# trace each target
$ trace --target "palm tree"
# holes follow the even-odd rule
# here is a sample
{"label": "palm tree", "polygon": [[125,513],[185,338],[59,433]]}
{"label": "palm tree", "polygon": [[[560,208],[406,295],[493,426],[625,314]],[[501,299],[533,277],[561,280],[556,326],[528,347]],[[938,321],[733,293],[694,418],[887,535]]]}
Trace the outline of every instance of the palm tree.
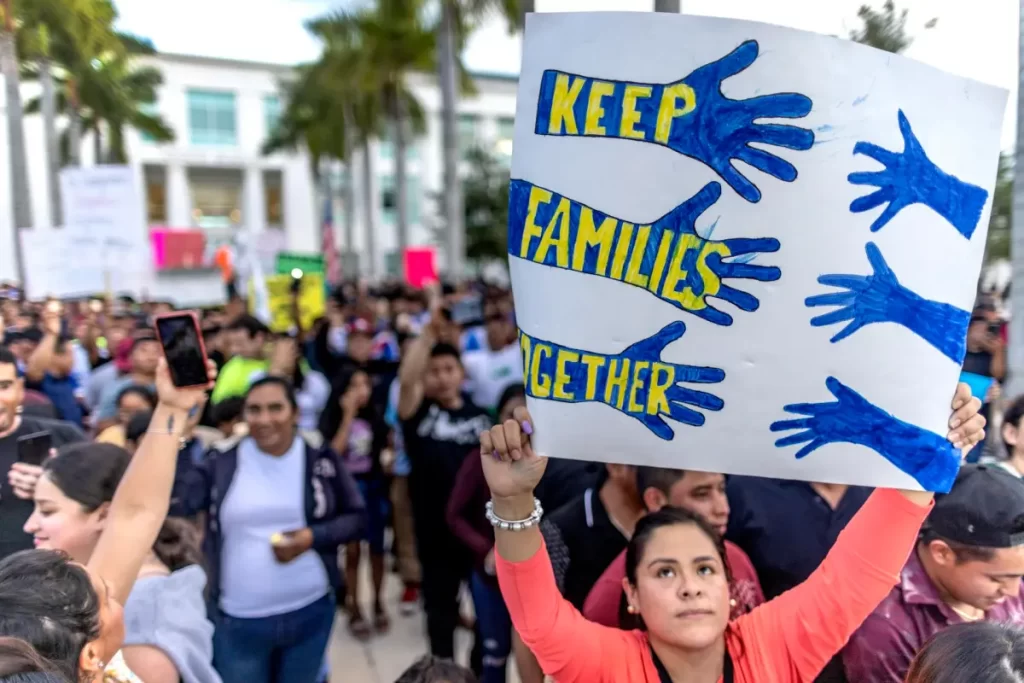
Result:
{"label": "palm tree", "polygon": [[330,196],[332,192],[324,170],[332,160],[340,160],[343,164],[346,176],[343,188],[343,226],[346,249],[353,252],[354,236],[354,191],[352,167],[352,154],[357,137],[354,131],[351,111],[353,104],[346,83],[329,80],[334,75],[323,61],[299,66],[296,79],[282,83],[281,88],[286,104],[281,116],[262,147],[262,153],[267,155],[286,150],[294,150],[304,145],[310,155],[312,174],[317,185],[324,188],[325,198]]}
{"label": "palm tree", "polygon": [[500,13],[507,21],[512,31],[521,28],[524,12],[519,0],[442,0],[437,42],[439,81],[442,97],[441,109],[444,170],[442,184],[447,238],[446,242],[449,274],[457,277],[463,272],[465,260],[465,241],[459,168],[459,147],[457,135],[457,94],[460,54],[470,28],[489,14]]}
{"label": "palm tree", "polygon": [[22,250],[17,230],[33,227],[27,160],[23,124],[23,118],[18,61],[15,44],[16,38],[15,34],[16,26],[12,0],[0,0],[0,7],[3,13],[3,27],[0,31],[0,66],[5,82],[5,99],[8,139],[8,153],[14,228],[15,263],[18,277],[24,282]]}
{"label": "palm tree", "polygon": [[[1012,265],[1012,282],[1016,283],[1011,292],[1011,309],[1016,311],[1010,322],[1008,357],[1010,386],[1006,395],[1011,396],[1018,395],[1022,389],[1021,381],[1024,377],[1024,295],[1024,173],[1015,173],[1013,182],[1012,243],[1011,249]],[[1018,87],[1017,130],[1015,157],[1015,168],[1024,170],[1024,89]],[[1021,39],[1019,50],[1019,84],[1024,85],[1024,0],[1021,1],[1020,11],[1019,35]]]}
{"label": "palm tree", "polygon": [[406,83],[407,73],[431,70],[435,67],[435,34],[422,22],[423,0],[378,0],[375,6],[353,14],[329,16],[315,26],[322,33],[340,31],[356,37],[359,59],[353,70],[358,89],[371,98],[379,98],[380,106],[386,117],[394,146],[397,243],[399,253],[403,253],[409,244],[407,158],[408,135],[422,135],[426,129],[425,115],[421,105]]}
{"label": "palm tree", "polygon": [[[59,141],[62,161],[74,164],[80,159],[81,130],[92,131],[97,150],[96,162],[126,163],[128,159],[125,132],[130,126],[157,142],[168,142],[174,140],[174,132],[159,115],[150,110],[157,100],[157,90],[164,79],[158,67],[134,65],[133,55],[143,49],[134,37],[118,38],[124,42],[121,50],[108,52],[101,57],[90,60],[88,65],[80,64],[76,71],[68,70],[56,79],[61,86],[56,103],[57,110],[68,117],[69,122]],[[26,103],[26,113],[37,113],[44,105],[42,98],[36,98]],[[104,131],[106,135],[106,148],[103,144]]]}

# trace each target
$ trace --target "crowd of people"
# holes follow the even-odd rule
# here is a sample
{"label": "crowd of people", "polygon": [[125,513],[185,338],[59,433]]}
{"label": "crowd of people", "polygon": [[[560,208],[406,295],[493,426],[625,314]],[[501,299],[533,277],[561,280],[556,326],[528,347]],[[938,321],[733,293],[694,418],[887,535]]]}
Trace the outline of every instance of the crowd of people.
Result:
{"label": "crowd of people", "polygon": [[[948,439],[970,459],[946,495],[771,479],[645,466],[538,457],[533,451],[513,299],[508,289],[480,282],[427,287],[343,285],[331,293],[327,313],[309,329],[272,330],[238,299],[199,313],[209,364],[210,387],[182,389],[172,384],[152,321],[171,305],[122,299],[28,302],[13,292],[0,302],[0,465],[8,474],[0,486],[0,682],[291,683],[349,680],[343,665],[331,672],[325,652],[336,621],[360,641],[381,637],[396,619],[424,615],[427,655],[401,676],[400,682],[506,683],[513,659],[522,683],[779,681],[952,683],[1024,681],[1024,605],[1019,594],[1024,568],[1024,398],[1002,404],[996,388],[983,405],[963,383],[953,399]],[[984,301],[972,318],[966,371],[993,377],[1005,372],[1001,338]],[[25,443],[45,433],[52,450],[40,465],[22,458]],[[455,633],[462,628],[475,636],[469,661],[456,663]],[[386,596],[389,582],[400,581],[399,614],[391,614]],[[985,440],[986,418],[1000,427]]]}

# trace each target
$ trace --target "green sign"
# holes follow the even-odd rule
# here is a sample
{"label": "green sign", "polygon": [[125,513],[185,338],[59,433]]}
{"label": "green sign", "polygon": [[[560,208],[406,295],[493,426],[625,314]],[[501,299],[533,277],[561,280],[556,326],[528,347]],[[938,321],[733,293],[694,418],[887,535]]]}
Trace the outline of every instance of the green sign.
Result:
{"label": "green sign", "polygon": [[310,254],[291,252],[281,252],[277,255],[276,262],[276,274],[289,274],[295,269],[299,269],[305,274],[325,274],[325,269],[323,256],[319,254]]}

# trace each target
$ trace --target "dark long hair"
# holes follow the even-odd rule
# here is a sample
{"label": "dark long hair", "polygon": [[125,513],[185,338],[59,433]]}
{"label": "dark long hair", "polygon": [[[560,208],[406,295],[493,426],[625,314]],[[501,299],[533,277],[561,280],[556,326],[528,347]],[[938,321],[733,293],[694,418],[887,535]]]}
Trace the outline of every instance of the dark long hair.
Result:
{"label": "dark long hair", "polygon": [[[641,518],[637,523],[626,550],[626,576],[630,584],[635,587],[637,582],[637,568],[644,555],[648,544],[654,533],[661,528],[678,525],[688,525],[697,527],[714,545],[724,569],[726,581],[731,582],[731,573],[725,550],[724,541],[710,524],[700,515],[680,507],[667,506]],[[628,614],[626,609],[625,594],[620,600],[619,619],[621,628],[647,630],[641,616]]]}
{"label": "dark long hair", "polygon": [[[69,498],[79,503],[86,512],[94,512],[103,504],[111,501],[132,457],[125,449],[112,444],[84,442],[67,445],[58,450],[57,455],[47,460],[42,467],[53,483]],[[195,564],[202,564],[202,557],[196,535],[187,522],[168,517],[164,522],[153,549],[159,560],[173,571]]]}
{"label": "dark long hair", "polygon": [[371,380],[371,396],[366,406],[359,410],[357,417],[364,420],[370,425],[374,435],[373,452],[375,459],[387,445],[387,438],[388,428],[378,408],[373,401],[372,390],[372,379],[367,371],[361,368],[349,366],[345,368],[338,376],[333,386],[331,395],[321,415],[318,428],[322,436],[325,447],[329,446],[340,428],[342,417],[340,402],[356,374],[361,373],[366,374]]}
{"label": "dark long hair", "polygon": [[911,665],[906,679],[907,683],[1018,683],[1024,679],[1024,631],[1018,628],[990,622],[974,622],[954,625],[944,629],[930,639],[918,653]]}
{"label": "dark long hair", "polygon": [[53,665],[40,656],[30,644],[23,640],[11,637],[0,637],[0,682],[7,683],[69,683],[68,679],[59,673]]}
{"label": "dark long hair", "polygon": [[36,549],[17,552],[0,561],[0,636],[11,637],[23,640],[70,681],[78,681],[78,664],[83,647],[100,635],[99,599],[85,568],[70,561],[66,554],[60,551]]}

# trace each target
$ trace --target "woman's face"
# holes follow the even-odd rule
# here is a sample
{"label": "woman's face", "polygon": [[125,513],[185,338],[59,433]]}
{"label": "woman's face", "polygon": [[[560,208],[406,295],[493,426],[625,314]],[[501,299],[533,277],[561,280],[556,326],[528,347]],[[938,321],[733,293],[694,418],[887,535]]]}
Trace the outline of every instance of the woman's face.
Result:
{"label": "woman's face", "polygon": [[498,417],[499,419],[499,423],[503,423],[506,421],[514,418],[514,411],[520,407],[526,407],[525,397],[517,396],[517,397],[509,399],[502,407]]}
{"label": "woman's face", "polygon": [[86,512],[80,503],[66,496],[46,472],[37,482],[34,497],[34,510],[24,526],[24,531],[34,536],[34,543],[37,548],[60,550],[68,554],[76,562],[87,563],[104,526],[107,504],[92,512]]}
{"label": "woman's face", "polygon": [[699,650],[710,646],[723,636],[730,613],[729,588],[724,565],[715,544],[694,524],[677,524],[656,529],[651,535],[636,570],[636,587],[623,580],[629,603],[638,609],[652,638],[672,646],[689,650]]}
{"label": "woman's face", "polygon": [[152,409],[150,402],[144,397],[138,393],[134,392],[129,392],[122,396],[118,404],[118,417],[120,424],[125,425],[129,422],[134,415],[140,413],[148,411]]}
{"label": "woman's face", "polygon": [[110,662],[123,645],[125,634],[123,607],[112,596],[111,586],[99,575],[85,567],[88,572],[98,599],[100,632],[97,639],[86,644],[82,651],[79,666],[83,672],[100,679],[96,674],[100,673],[105,665]]}
{"label": "woman's face", "polygon": [[350,381],[350,388],[357,396],[359,400],[357,404],[363,407],[369,404],[372,391],[372,386],[368,375],[363,372],[356,372],[352,377]]}
{"label": "woman's face", "polygon": [[249,432],[262,452],[279,455],[285,453],[293,442],[297,418],[295,410],[291,405],[283,388],[275,384],[265,384],[250,390],[245,400],[244,415],[249,428]]}

